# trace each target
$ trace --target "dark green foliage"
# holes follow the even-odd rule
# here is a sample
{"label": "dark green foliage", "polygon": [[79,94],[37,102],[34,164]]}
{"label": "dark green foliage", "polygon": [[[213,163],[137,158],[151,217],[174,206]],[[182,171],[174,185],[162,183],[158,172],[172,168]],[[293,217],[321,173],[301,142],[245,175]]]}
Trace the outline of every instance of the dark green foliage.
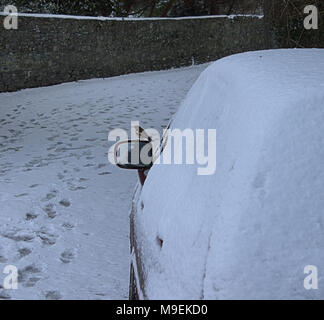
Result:
{"label": "dark green foliage", "polygon": [[[268,42],[270,47],[301,47],[299,48],[308,47],[324,47],[324,0],[265,0],[265,12],[266,22],[268,26]],[[306,16],[303,9],[308,5],[316,5],[319,11],[319,30],[306,30],[304,27],[304,20]]]}
{"label": "dark green foliage", "polygon": [[[118,1],[92,0],[48,0],[50,1],[42,0],[11,0],[10,3],[16,6],[20,12],[33,13],[43,13],[62,14],[85,15],[101,15],[110,16],[114,11],[114,2]],[[1,4],[3,5],[8,3],[8,0],[1,0]]]}
{"label": "dark green foliage", "polygon": [[8,2],[17,6],[20,12],[46,13],[101,16],[186,16],[207,15],[220,14],[243,13],[251,13],[260,12],[262,0],[119,0],[29,0],[0,0],[0,5],[4,6]]}

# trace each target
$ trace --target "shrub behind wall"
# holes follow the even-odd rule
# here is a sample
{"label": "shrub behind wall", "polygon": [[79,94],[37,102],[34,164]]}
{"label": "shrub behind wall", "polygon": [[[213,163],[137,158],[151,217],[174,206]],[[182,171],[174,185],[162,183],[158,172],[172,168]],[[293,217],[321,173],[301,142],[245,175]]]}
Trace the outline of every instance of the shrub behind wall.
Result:
{"label": "shrub behind wall", "polygon": [[[266,27],[266,34],[268,45],[268,47],[301,48],[307,47],[308,48],[316,47],[320,48],[324,48],[324,0],[264,0],[264,7]],[[319,11],[319,30],[306,30],[304,27],[304,20],[306,16],[304,13],[304,8],[308,5],[316,5]]]}

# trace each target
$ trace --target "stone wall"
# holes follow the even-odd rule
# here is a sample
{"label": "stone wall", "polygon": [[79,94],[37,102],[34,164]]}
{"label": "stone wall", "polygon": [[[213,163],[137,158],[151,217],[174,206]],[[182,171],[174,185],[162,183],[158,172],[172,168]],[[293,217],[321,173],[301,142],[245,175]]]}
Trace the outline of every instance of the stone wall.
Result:
{"label": "stone wall", "polygon": [[159,19],[151,20],[85,19],[24,16],[19,16],[18,24],[18,30],[5,30],[3,26],[4,17],[0,15],[0,92],[13,91],[24,88],[51,85],[76,80],[111,76],[151,70],[158,70],[189,65],[194,61],[197,64],[215,60],[222,57],[235,53],[265,48],[264,35],[265,31],[263,20],[258,17],[249,17],[239,16],[234,18],[220,17],[177,19]]}

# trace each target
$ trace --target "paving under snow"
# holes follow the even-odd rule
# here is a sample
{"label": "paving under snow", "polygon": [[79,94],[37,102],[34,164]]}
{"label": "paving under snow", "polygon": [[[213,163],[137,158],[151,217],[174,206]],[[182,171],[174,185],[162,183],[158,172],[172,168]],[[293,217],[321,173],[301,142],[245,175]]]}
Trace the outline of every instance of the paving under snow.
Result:
{"label": "paving under snow", "polygon": [[[24,90],[19,92],[0,94],[0,299],[121,299],[128,298],[129,256],[129,224],[128,215],[133,189],[137,179],[136,172],[117,169],[107,162],[108,143],[107,139],[108,131],[117,128],[130,129],[130,120],[139,120],[144,127],[159,128],[166,124],[198,76],[206,65],[181,69],[129,75],[100,80],[92,80],[49,87]],[[3,290],[2,285],[4,277],[2,270],[8,264],[19,267],[19,289],[14,291]]]}

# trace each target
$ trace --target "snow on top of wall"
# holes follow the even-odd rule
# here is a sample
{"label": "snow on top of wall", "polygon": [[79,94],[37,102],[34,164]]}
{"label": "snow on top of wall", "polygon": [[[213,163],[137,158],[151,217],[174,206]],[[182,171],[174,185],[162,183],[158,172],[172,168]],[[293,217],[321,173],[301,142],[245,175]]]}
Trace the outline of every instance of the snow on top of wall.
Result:
{"label": "snow on top of wall", "polygon": [[303,283],[305,277],[304,270],[305,265],[313,265],[324,271],[324,223],[323,208],[324,172],[323,167],[324,147],[324,49],[276,50],[252,52],[231,56],[217,61],[204,71],[187,96],[175,118],[172,128],[217,129],[217,172],[210,176],[197,176],[197,165],[154,165],[144,186],[137,210],[136,225],[138,245],[143,259],[146,282],[146,296],[155,299],[264,299],[279,299],[324,298],[324,278],[319,278],[319,290],[305,290]]}
{"label": "snow on top of wall", "polygon": [[[178,20],[199,19],[222,18],[234,19],[236,17],[256,17],[262,19],[264,15],[246,15],[242,14],[234,15],[221,15],[199,16],[177,17],[149,17],[143,18],[127,17],[103,17],[85,16],[63,15],[47,14],[23,13],[19,13],[15,15],[23,17],[46,18],[66,19],[87,20],[110,21],[110,20],[115,21],[126,21],[161,20]],[[0,12],[0,15],[7,15],[2,12]]]}

